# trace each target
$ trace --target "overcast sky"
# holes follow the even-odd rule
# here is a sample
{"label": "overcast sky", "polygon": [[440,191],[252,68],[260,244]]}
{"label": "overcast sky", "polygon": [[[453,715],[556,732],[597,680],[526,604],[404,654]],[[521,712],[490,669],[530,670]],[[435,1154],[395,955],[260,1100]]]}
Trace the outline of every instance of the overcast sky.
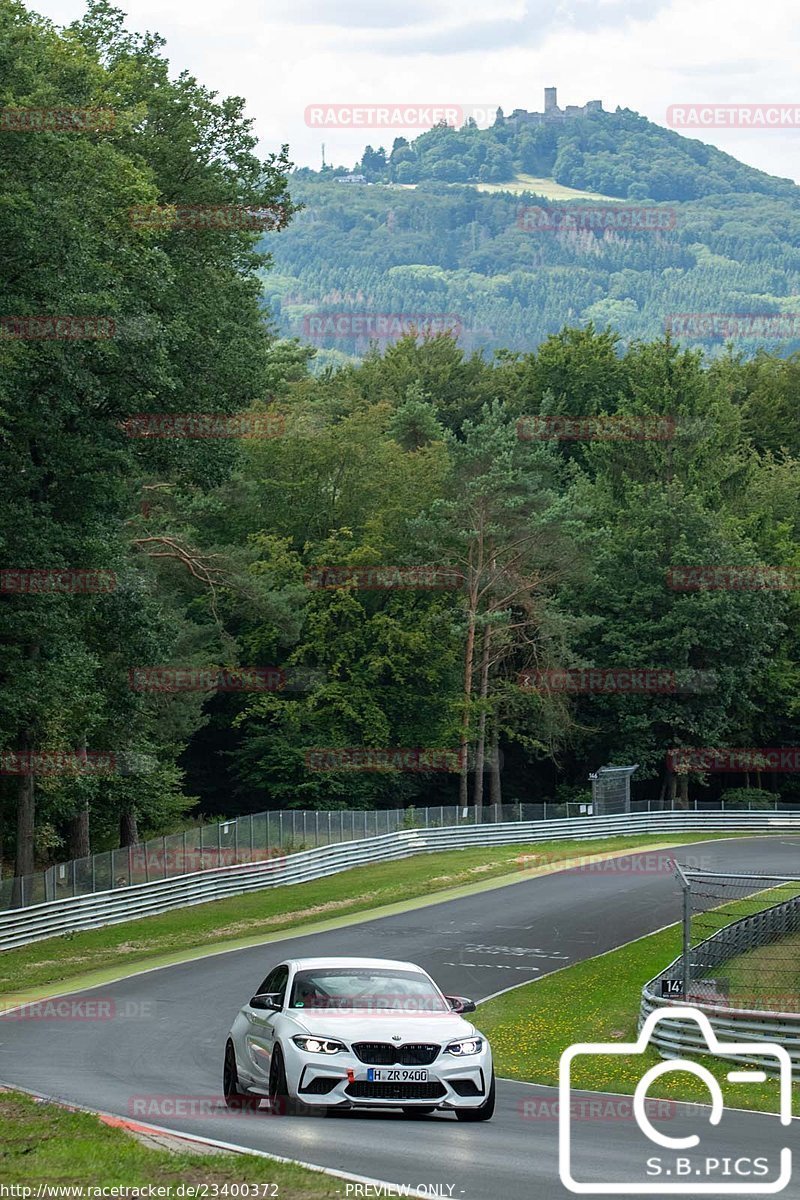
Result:
{"label": "overcast sky", "polygon": [[[352,165],[366,142],[389,147],[397,132],[413,138],[417,130],[320,130],[305,123],[308,105],[403,103],[515,108],[541,109],[543,86],[557,84],[559,105],[600,98],[605,108],[629,107],[664,125],[669,104],[691,103],[800,103],[800,85],[796,80],[800,16],[797,0],[522,0],[226,0],[120,0],[132,28],[157,31],[167,39],[167,53],[175,70],[186,68],[219,93],[244,95],[265,152],[287,141],[296,164],[319,167],[323,140],[328,163]],[[707,130],[691,133],[770,173],[800,180],[800,130]],[[83,12],[83,0],[39,0],[29,5],[61,25]]]}

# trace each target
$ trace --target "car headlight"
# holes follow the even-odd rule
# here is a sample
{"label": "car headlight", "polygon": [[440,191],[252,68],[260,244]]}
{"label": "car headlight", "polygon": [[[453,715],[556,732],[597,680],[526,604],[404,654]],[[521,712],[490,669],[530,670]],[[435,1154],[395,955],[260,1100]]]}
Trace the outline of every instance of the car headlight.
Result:
{"label": "car headlight", "polygon": [[473,1055],[481,1052],[483,1047],[483,1039],[479,1037],[473,1037],[450,1043],[445,1049],[445,1052],[459,1057],[464,1056]]}
{"label": "car headlight", "polygon": [[320,1037],[302,1036],[297,1035],[292,1038],[293,1042],[301,1049],[309,1053],[320,1054],[328,1054],[333,1055],[345,1049],[344,1044],[336,1040]]}

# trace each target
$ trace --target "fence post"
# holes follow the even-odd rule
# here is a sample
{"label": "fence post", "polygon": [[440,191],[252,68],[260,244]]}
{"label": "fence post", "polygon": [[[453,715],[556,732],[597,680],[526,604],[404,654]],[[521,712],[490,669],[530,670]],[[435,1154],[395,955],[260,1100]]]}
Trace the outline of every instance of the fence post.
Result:
{"label": "fence post", "polygon": [[682,959],[683,985],[683,1000],[688,1003],[691,983],[691,883],[678,863],[676,861],[676,872],[679,878],[683,895],[683,936]]}
{"label": "fence post", "polygon": [[74,898],[77,895],[76,886],[76,861],[74,858],[72,861],[72,894]]}
{"label": "fence post", "polygon": [[547,804],[546,800],[544,801],[543,802],[543,818],[542,818],[545,822],[547,819]]}

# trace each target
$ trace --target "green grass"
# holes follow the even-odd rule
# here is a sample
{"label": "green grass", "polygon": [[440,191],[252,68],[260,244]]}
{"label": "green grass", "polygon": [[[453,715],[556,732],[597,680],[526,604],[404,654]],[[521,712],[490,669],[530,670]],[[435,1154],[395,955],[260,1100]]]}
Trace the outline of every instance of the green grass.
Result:
{"label": "green grass", "polygon": [[519,173],[514,180],[501,183],[481,183],[474,185],[476,189],[487,192],[534,193],[549,199],[562,201],[577,200],[608,201],[620,204],[626,203],[619,198],[568,187],[560,184],[551,179]]}
{"label": "green grass", "polygon": [[580,856],[686,844],[710,840],[708,833],[666,839],[656,836],[556,842],[450,851],[418,855],[394,862],[357,868],[312,882],[269,889],[86,932],[64,935],[0,954],[0,995],[26,996],[51,994],[68,983],[100,983],[150,965],[177,961],[230,946],[260,943],[283,931],[316,927],[323,923],[343,923],[382,906],[434,903],[463,889],[470,891],[493,886],[492,880],[522,878],[525,870]]}
{"label": "green grass", "polygon": [[723,968],[715,972],[715,978],[727,982],[729,1000],[742,1007],[754,1009],[793,1012],[800,1012],[800,932],[774,943],[757,948],[728,961]]}
{"label": "green grass", "polygon": [[[560,1055],[571,1045],[581,1042],[632,1042],[636,1040],[641,988],[681,953],[681,928],[678,924],[599,957],[563,969],[481,1005],[475,1022],[491,1041],[498,1075],[557,1087]],[[576,1089],[632,1094],[645,1069],[663,1060],[653,1049],[638,1058],[608,1055],[575,1058],[571,1079]],[[727,1106],[777,1112],[777,1083],[731,1085],[724,1080],[728,1067],[707,1056],[702,1061],[723,1085]],[[708,1090],[693,1076],[678,1073],[661,1079],[649,1093],[660,1098],[708,1103]],[[800,1115],[800,1084],[794,1087],[794,1112]]]}
{"label": "green grass", "polygon": [[[72,1111],[10,1091],[0,1091],[0,1184],[35,1187],[39,1184],[131,1187],[149,1185],[169,1187],[174,1197],[178,1185],[207,1185],[206,1196],[213,1196],[213,1185],[275,1183],[281,1200],[341,1200],[344,1186],[341,1180],[294,1165],[242,1154],[224,1153],[200,1154],[149,1148],[121,1129],[110,1127],[92,1115]],[[220,1122],[219,1140],[234,1140],[234,1119]],[[258,1195],[267,1196],[275,1190],[262,1188]]]}

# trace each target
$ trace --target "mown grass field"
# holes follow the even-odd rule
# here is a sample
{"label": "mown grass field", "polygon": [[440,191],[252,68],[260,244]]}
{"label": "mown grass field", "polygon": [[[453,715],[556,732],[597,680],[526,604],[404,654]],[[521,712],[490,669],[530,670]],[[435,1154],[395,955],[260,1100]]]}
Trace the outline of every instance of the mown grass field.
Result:
{"label": "mown grass field", "polygon": [[520,173],[513,180],[501,183],[479,183],[474,185],[477,190],[488,192],[533,193],[546,198],[558,201],[583,200],[600,201],[622,204],[627,203],[618,197],[611,197],[562,185],[551,179]]}

